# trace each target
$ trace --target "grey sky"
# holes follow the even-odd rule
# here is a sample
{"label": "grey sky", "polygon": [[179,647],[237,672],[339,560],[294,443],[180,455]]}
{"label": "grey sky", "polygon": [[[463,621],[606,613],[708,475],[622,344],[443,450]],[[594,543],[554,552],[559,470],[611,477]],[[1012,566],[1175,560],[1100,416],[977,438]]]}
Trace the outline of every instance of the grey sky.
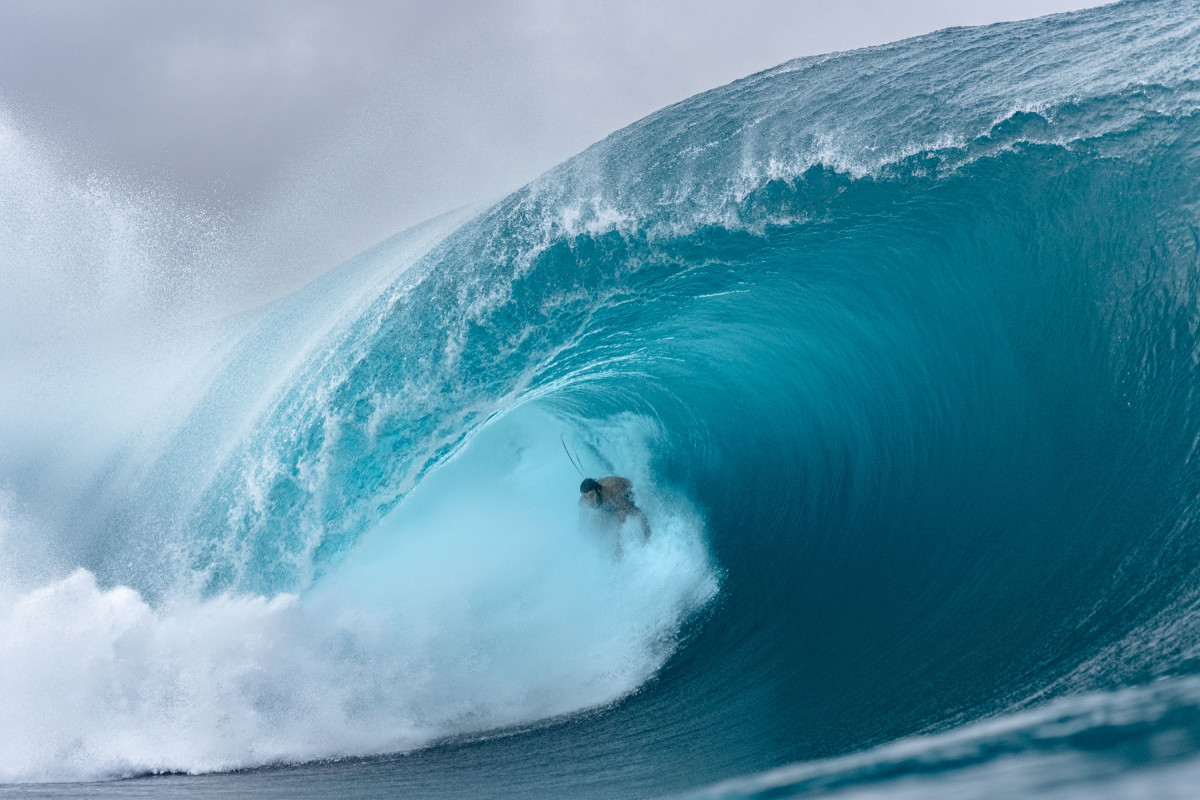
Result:
{"label": "grey sky", "polygon": [[381,0],[215,0],[165,3],[158,0],[42,0],[38,2],[0,2],[0,98],[19,127],[71,154],[78,169],[114,172],[228,213],[245,236],[273,243],[258,268],[289,284],[299,281],[389,234],[450,208],[503,194],[611,132],[665,105],[797,56],[883,43],[952,25],[979,24],[1098,5],[1087,0],[823,0],[768,0],[671,2],[530,0],[425,3]]}

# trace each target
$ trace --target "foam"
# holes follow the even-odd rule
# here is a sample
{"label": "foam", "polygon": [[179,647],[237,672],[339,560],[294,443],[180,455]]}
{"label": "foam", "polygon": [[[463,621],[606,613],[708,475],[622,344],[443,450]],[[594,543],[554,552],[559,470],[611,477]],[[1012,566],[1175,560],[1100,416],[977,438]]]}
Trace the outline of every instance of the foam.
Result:
{"label": "foam", "polygon": [[[92,573],[82,569],[28,591],[0,591],[0,686],[0,781],[84,780],[163,771],[205,772],[271,763],[406,750],[453,734],[537,721],[617,701],[646,682],[674,651],[684,623],[717,592],[717,580],[703,545],[700,521],[682,498],[633,470],[655,533],[647,544],[628,534],[623,559],[577,526],[576,477],[558,446],[559,421],[536,409],[526,409],[493,423],[364,538],[338,569],[303,595],[191,597],[183,590],[156,607],[127,586],[101,587]],[[647,463],[648,422],[630,417],[609,424],[615,454]]]}

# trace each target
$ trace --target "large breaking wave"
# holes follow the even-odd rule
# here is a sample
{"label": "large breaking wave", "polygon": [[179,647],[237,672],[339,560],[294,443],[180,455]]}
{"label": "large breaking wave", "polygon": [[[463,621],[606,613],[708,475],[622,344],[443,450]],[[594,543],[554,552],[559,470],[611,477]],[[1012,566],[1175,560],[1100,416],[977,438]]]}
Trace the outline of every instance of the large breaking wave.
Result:
{"label": "large breaking wave", "polygon": [[[1200,552],[1196,533],[1200,339],[1200,6],[1186,0],[1127,4],[1030,22],[944,32],[875,49],[799,60],[682,102],[617,133],[486,211],[446,216],[391,240],[238,325],[196,368],[194,378],[76,482],[53,515],[29,507],[33,489],[14,483],[2,519],[0,777],[13,781],[99,778],[159,771],[193,772],[398,751],[500,729],[505,767],[445,746],[428,752],[470,775],[460,793],[660,794],[1004,715],[1000,751],[1040,753],[1041,712],[1017,712],[1046,702],[1087,731],[1110,723],[1069,706],[1079,692],[1156,730],[1162,704],[1131,702],[1128,686],[1171,677],[1159,700],[1190,719]],[[561,436],[592,471],[633,477],[655,535],[617,561],[576,525],[573,472]],[[906,773],[883,749],[880,756],[725,786],[718,793],[819,790]],[[938,737],[912,746],[943,768]]]}

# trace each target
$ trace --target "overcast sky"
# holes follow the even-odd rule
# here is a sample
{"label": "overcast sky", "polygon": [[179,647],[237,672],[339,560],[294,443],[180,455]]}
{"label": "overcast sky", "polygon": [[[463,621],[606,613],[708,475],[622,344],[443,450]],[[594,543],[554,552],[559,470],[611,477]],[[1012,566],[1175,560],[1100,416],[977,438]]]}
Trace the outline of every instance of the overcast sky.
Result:
{"label": "overcast sky", "polygon": [[247,230],[295,240],[288,268],[300,279],[433,214],[505,194],[609,133],[669,103],[796,57],[881,43],[948,27],[1023,18],[1098,4],[1085,0],[764,0],[676,2],[528,0],[417,2],[378,0],[207,0],[198,3],[147,0],[0,2],[0,101],[19,128],[69,155],[79,169],[112,172],[227,212]]}

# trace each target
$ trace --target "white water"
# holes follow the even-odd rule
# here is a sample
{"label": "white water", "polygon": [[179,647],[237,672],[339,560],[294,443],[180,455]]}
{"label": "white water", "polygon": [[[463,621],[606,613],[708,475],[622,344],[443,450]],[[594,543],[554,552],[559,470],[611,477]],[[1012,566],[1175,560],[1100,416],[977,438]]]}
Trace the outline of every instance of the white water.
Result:
{"label": "white water", "polygon": [[703,543],[701,522],[684,498],[658,485],[646,468],[655,431],[649,423],[631,416],[590,430],[606,442],[605,455],[634,478],[655,532],[649,544],[627,535],[622,560],[613,559],[611,544],[579,529],[575,501],[578,479],[561,452],[558,436],[565,423],[531,406],[492,422],[453,459],[432,473],[328,575],[302,595],[197,597],[189,575],[172,576],[166,583],[177,587],[155,606],[127,586],[99,586],[93,574],[72,564],[68,542],[76,532],[55,527],[56,517],[25,514],[28,500],[10,492],[0,513],[0,781],[84,780],[159,771],[213,771],[285,761],[412,749],[443,736],[541,720],[616,701],[647,681],[674,651],[684,622],[715,595],[718,584]]}

